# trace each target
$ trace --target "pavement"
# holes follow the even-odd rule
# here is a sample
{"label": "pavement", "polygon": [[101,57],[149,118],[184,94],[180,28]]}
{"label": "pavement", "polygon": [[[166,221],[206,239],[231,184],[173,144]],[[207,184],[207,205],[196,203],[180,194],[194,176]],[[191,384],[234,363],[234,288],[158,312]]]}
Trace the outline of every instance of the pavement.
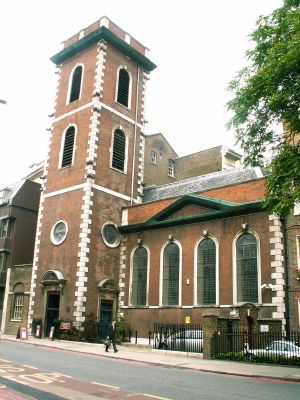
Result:
{"label": "pavement", "polygon": [[156,350],[142,341],[136,344],[131,343],[119,345],[117,354],[111,349],[106,353],[103,344],[99,344],[59,340],[41,339],[30,336],[26,339],[22,340],[18,339],[14,336],[1,334],[1,339],[7,341],[22,342],[22,343],[69,351],[80,353],[86,353],[106,357],[138,362],[148,363],[186,369],[219,374],[224,374],[254,378],[261,378],[296,382],[300,382],[300,368],[296,367],[276,365],[270,365],[218,360],[203,359],[202,354],[175,352],[163,350]]}

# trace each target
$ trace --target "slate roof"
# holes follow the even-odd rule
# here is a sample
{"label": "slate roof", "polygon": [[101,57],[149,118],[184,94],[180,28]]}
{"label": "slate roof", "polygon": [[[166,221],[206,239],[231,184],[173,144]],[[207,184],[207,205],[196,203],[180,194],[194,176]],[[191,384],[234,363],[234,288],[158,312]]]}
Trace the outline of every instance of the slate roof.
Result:
{"label": "slate roof", "polygon": [[143,203],[191,194],[198,193],[212,189],[224,187],[240,183],[259,179],[267,175],[267,172],[263,169],[258,167],[252,168],[246,168],[245,167],[220,171],[187,179],[169,184],[158,186],[153,186],[145,187],[144,190]]}

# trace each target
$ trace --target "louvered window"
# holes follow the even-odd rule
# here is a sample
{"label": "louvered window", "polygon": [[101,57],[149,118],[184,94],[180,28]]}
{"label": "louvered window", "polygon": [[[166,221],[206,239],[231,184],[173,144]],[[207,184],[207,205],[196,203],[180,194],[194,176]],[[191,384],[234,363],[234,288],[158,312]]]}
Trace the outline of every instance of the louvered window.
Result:
{"label": "louvered window", "polygon": [[169,243],[166,247],[164,251],[163,264],[163,294],[162,298],[163,302],[163,305],[179,305],[179,267],[180,269],[179,260],[179,249],[178,245],[174,243]]}
{"label": "louvered window", "polygon": [[126,140],[125,135],[123,131],[119,129],[117,129],[114,134],[113,147],[112,163],[112,167],[117,169],[121,171],[124,171],[125,156],[125,150]]}
{"label": "louvered window", "polygon": [[117,98],[117,102],[127,107],[128,107],[129,91],[129,86],[130,78],[128,73],[125,69],[121,69],[119,70],[118,89]]}
{"label": "louvered window", "polygon": [[198,247],[197,274],[197,300],[198,304],[216,304],[216,247],[214,241],[211,239],[205,239],[201,241]]}
{"label": "louvered window", "polygon": [[238,238],[236,252],[237,270],[237,302],[249,302],[258,303],[258,279],[257,256],[257,244],[256,239],[253,235],[249,233],[245,233]]}
{"label": "louvered window", "polygon": [[75,136],[75,128],[76,127],[72,126],[67,129],[67,130],[65,134],[64,146],[63,151],[62,162],[61,167],[64,167],[72,165],[73,157],[74,142]]}
{"label": "louvered window", "polygon": [[139,247],[135,252],[133,258],[132,284],[132,295],[131,302],[133,306],[146,306],[147,286],[147,271],[148,257],[147,250],[143,247]]}
{"label": "louvered window", "polygon": [[70,97],[69,101],[70,103],[75,101],[79,99],[80,95],[81,86],[82,74],[82,66],[77,66],[74,71],[73,73],[71,86]]}

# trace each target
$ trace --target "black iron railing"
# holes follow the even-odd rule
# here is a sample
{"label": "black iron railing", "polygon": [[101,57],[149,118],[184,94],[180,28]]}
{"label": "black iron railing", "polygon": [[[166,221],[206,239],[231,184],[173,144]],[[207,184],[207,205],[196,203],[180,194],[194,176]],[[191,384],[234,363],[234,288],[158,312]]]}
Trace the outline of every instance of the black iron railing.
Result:
{"label": "black iron railing", "polygon": [[291,332],[288,338],[281,332],[243,332],[235,331],[231,332],[223,331],[214,333],[212,346],[214,357],[220,359],[227,359],[262,363],[287,364],[300,365],[300,332]]}
{"label": "black iron railing", "polygon": [[157,349],[186,352],[201,353],[203,350],[203,333],[202,326],[198,324],[180,324],[158,323],[154,323],[154,334],[153,347]]}

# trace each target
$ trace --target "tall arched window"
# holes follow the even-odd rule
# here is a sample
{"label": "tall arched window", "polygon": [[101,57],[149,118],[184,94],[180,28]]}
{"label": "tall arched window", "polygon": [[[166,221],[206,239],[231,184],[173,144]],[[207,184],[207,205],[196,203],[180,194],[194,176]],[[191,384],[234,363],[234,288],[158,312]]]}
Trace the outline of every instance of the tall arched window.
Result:
{"label": "tall arched window", "polygon": [[121,171],[124,171],[125,163],[126,138],[126,137],[123,131],[119,129],[116,129],[115,133],[114,131],[113,146],[112,163],[112,167]]}
{"label": "tall arched window", "polygon": [[118,79],[118,87],[117,98],[117,102],[127,107],[128,107],[129,97],[129,91],[130,77],[126,69],[123,68],[119,70]]}
{"label": "tall arched window", "polygon": [[80,95],[81,88],[82,74],[82,66],[77,66],[73,72],[71,84],[71,88],[70,92],[69,103],[73,102],[79,99]]}
{"label": "tall arched window", "polygon": [[146,248],[140,247],[135,250],[133,257],[132,276],[131,304],[134,306],[145,306],[147,303],[147,284],[148,262],[148,254]]}
{"label": "tall arched window", "polygon": [[163,270],[162,301],[163,305],[179,305],[179,301],[180,267],[180,253],[178,245],[174,243],[170,243],[165,247],[163,257]]}
{"label": "tall arched window", "polygon": [[216,304],[216,246],[213,240],[208,237],[200,242],[198,246],[197,257],[197,303],[202,305],[211,304]]}
{"label": "tall arched window", "polygon": [[62,155],[61,167],[64,167],[72,165],[73,159],[74,142],[75,138],[75,128],[74,126],[70,126],[65,133],[64,137],[64,141]]}
{"label": "tall arched window", "polygon": [[257,243],[256,239],[254,235],[250,233],[244,233],[238,238],[236,246],[236,266],[237,294],[237,302],[249,302],[258,303],[258,272],[257,249]]}

